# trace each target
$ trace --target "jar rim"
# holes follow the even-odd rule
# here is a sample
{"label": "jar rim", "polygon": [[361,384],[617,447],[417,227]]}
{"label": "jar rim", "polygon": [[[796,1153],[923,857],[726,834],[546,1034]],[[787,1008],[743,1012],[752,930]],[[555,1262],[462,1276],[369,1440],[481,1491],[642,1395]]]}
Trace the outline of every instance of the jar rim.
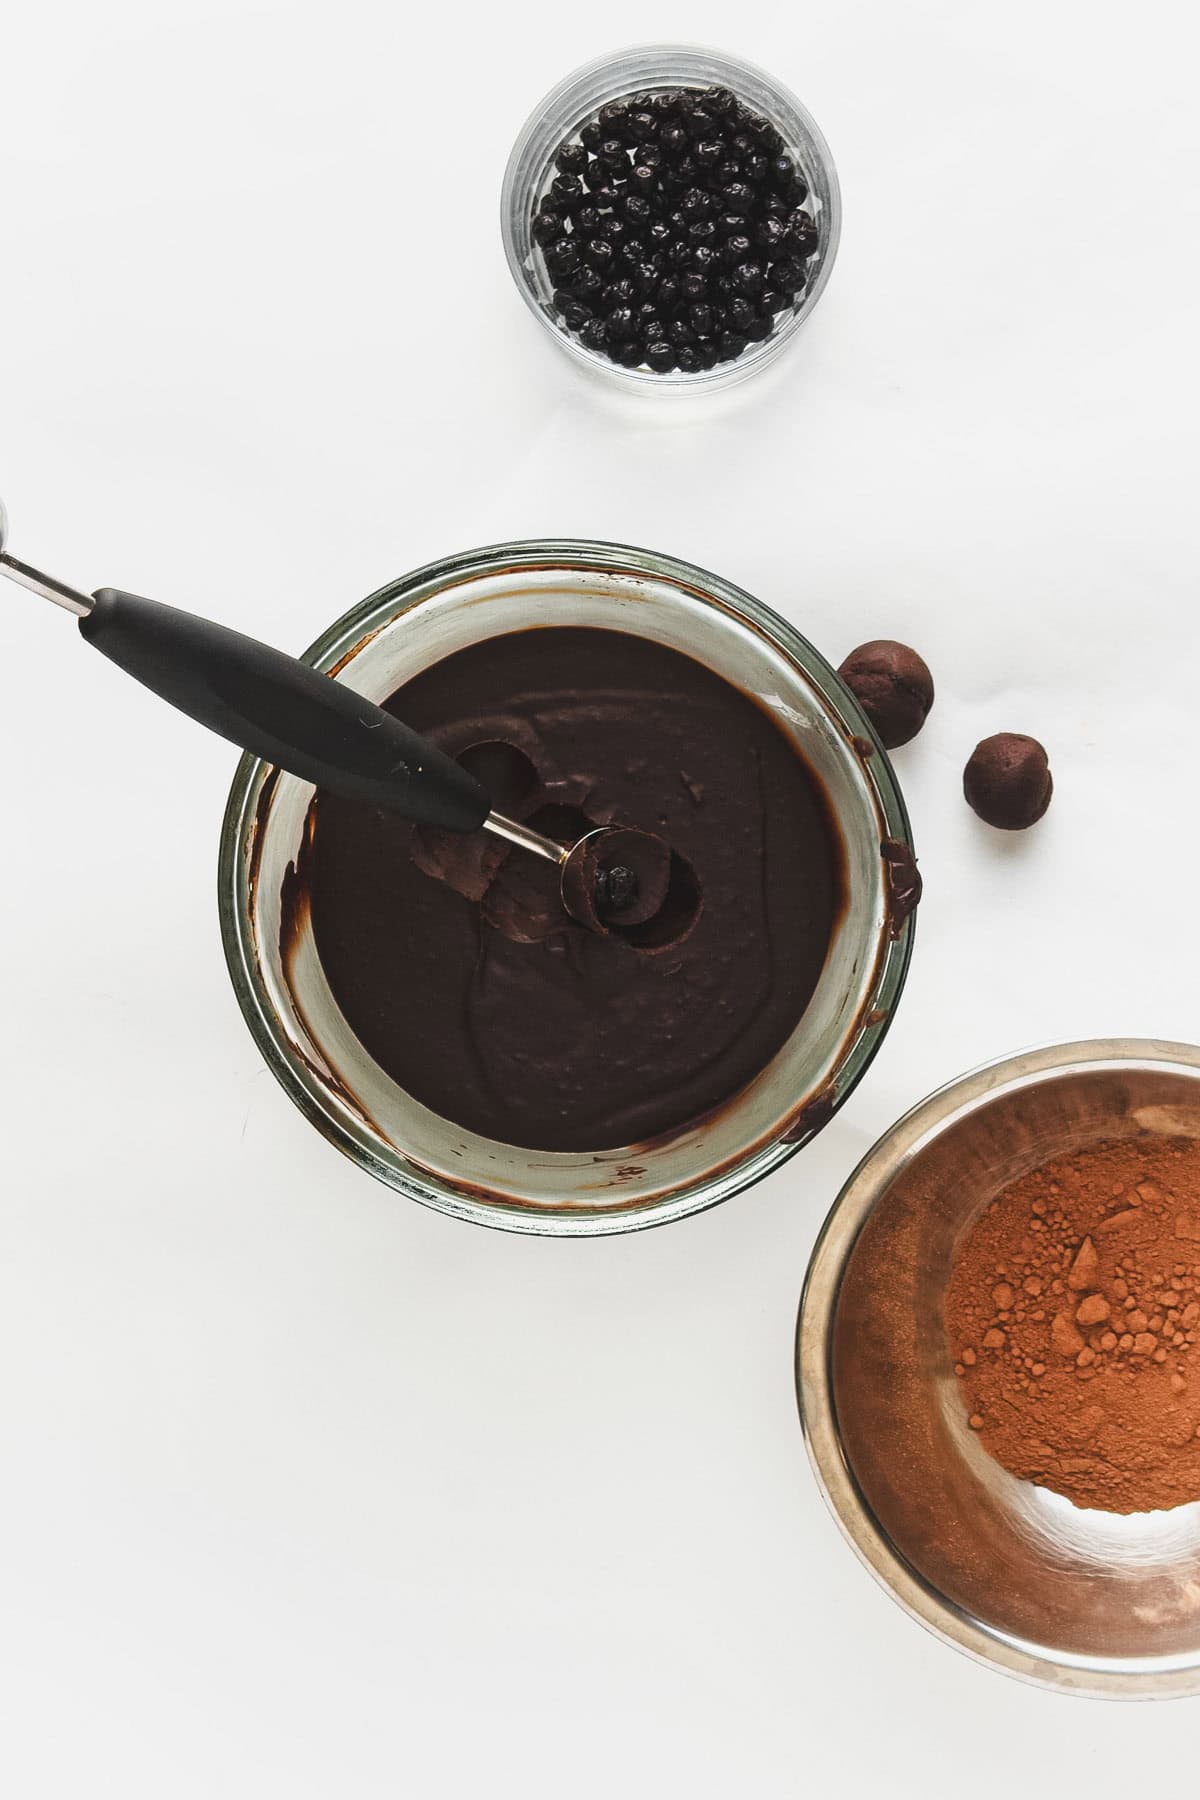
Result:
{"label": "jar rim", "polygon": [[[629,46],[589,60],[560,80],[533,109],[518,133],[505,170],[501,194],[501,230],[506,259],[513,281],[529,310],[560,348],[596,377],[626,389],[645,393],[702,394],[731,387],[773,364],[807,320],[824,291],[836,259],[841,229],[841,192],[832,153],[817,121],[792,91],[769,72],[745,59],[705,45],[663,42]],[[694,372],[624,368],[587,347],[552,318],[535,290],[530,268],[532,244],[526,244],[536,184],[535,167],[542,171],[555,146],[535,154],[539,140],[558,139],[577,127],[578,116],[638,88],[659,85],[701,85],[714,83],[729,86],[762,107],[769,104],[794,154],[803,151],[810,176],[819,175],[824,192],[819,222],[822,238],[816,270],[799,306],[765,340],[750,347],[739,359]]]}
{"label": "jar rim", "polygon": [[[840,1108],[867,1069],[886,1034],[908,974],[915,924],[911,914],[879,942],[868,1005],[840,1047],[829,1103],[785,1137],[752,1148],[744,1157],[626,1210],[600,1207],[524,1208],[476,1189],[457,1191],[438,1177],[385,1157],[363,1128],[322,1104],[321,1087],[311,1067],[290,1042],[264,977],[253,922],[253,862],[259,815],[273,770],[247,753],[235,772],[221,828],[218,864],[219,920],[227,967],[243,1016],[273,1074],[312,1124],[356,1163],[407,1196],[473,1222],[540,1235],[603,1235],[643,1228],[703,1210],[754,1184],[794,1155]],[[339,673],[379,632],[434,598],[477,577],[528,568],[639,575],[661,579],[746,626],[800,670],[850,740],[866,741],[872,752],[857,762],[879,822],[881,835],[913,850],[907,810],[889,760],[853,696],[821,654],[786,620],[732,582],[672,556],[608,542],[565,538],[520,540],[486,546],[440,559],[384,585],[333,622],[303,654],[302,660],[330,675]]]}

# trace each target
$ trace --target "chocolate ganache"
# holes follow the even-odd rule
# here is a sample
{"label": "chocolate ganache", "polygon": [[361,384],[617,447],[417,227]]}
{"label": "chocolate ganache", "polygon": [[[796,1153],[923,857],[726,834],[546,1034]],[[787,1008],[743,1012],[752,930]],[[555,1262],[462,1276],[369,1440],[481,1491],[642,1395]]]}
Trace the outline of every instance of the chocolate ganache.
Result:
{"label": "chocolate ganache", "polygon": [[770,1060],[795,1028],[817,985],[842,899],[845,874],[840,838],[815,774],[761,705],[680,651],[616,631],[547,627],[507,634],[451,655],[407,683],[385,704],[477,774],[498,809],[567,844],[599,825],[637,826],[670,848],[670,877],[646,870],[634,905],[602,915],[609,930],[590,931],[563,910],[555,867],[482,833],[462,836],[430,830],[322,791],[317,797],[304,870],[316,947],[335,999],[365,1049],[413,1098],[466,1129],[511,1144],[549,1151],[594,1151],[626,1146],[671,1133],[731,1100]]}

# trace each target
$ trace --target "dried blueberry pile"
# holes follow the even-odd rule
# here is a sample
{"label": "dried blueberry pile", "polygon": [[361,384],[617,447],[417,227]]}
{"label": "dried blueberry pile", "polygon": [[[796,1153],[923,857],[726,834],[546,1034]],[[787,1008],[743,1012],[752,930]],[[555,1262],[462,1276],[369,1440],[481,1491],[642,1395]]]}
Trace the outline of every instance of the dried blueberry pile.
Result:
{"label": "dried blueberry pile", "polygon": [[532,235],[543,254],[563,326],[584,344],[626,368],[645,366],[656,372],[706,370],[739,357],[750,343],[767,339],[807,285],[809,263],[818,248],[818,227],[805,206],[808,187],[776,128],[725,88],[646,91],[607,105],[558,148],[555,175],[532,220]]}

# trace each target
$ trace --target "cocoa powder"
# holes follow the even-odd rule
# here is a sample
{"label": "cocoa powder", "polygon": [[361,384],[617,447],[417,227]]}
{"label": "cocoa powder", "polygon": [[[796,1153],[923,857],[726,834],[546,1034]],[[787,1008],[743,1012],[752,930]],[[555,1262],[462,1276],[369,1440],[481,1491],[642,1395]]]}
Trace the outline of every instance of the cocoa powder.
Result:
{"label": "cocoa powder", "polygon": [[945,1302],[945,1323],[970,1425],[995,1459],[1014,1474],[1062,1494],[1079,1506],[1128,1513],[1168,1508],[1200,1499],[1200,1141],[1146,1138],[1104,1143],[1032,1171],[1008,1187],[975,1221],[959,1250]]}

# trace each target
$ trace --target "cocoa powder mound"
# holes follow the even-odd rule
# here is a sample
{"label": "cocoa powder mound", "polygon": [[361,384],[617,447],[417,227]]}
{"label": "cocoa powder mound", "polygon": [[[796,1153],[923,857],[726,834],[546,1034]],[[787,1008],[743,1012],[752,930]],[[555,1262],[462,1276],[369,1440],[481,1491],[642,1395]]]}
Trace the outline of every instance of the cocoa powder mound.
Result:
{"label": "cocoa powder mound", "polygon": [[1078,1506],[1125,1513],[1165,1509],[1200,1499],[1200,1141],[1144,1138],[1105,1143],[1033,1170],[1006,1189],[975,1221],[960,1248],[945,1301],[945,1323],[969,1421],[990,1453],[1011,1473],[1065,1495]]}

